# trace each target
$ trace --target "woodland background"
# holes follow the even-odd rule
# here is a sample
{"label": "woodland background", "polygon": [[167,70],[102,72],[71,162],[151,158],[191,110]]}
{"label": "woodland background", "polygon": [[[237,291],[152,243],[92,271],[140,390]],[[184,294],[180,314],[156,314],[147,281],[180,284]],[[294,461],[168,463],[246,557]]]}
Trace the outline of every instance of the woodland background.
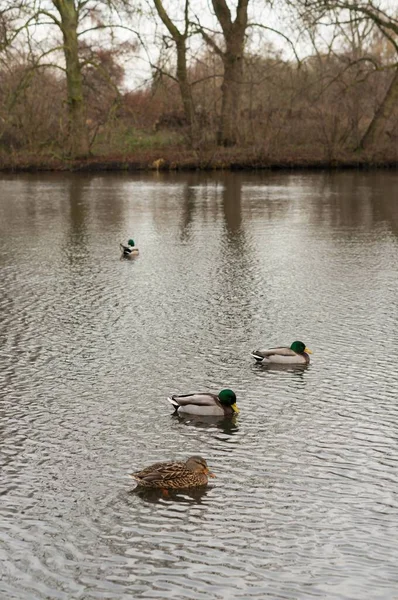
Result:
{"label": "woodland background", "polygon": [[202,5],[192,0],[150,0],[140,3],[133,0],[0,0],[0,168],[66,168],[82,164],[105,168],[198,168],[278,166],[397,164],[398,155],[398,0],[270,0],[209,0]]}

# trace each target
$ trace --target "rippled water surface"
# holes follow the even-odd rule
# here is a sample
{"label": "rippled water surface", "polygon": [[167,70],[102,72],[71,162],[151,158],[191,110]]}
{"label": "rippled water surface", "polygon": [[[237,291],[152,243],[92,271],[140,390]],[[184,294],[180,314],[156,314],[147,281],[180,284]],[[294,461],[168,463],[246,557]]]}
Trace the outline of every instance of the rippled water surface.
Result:
{"label": "rippled water surface", "polygon": [[[2,176],[0,182],[0,598],[9,600],[240,599],[398,599],[398,325],[398,174],[383,172],[330,174],[86,175]],[[140,496],[133,492],[129,472],[159,460],[182,459],[192,454],[203,454],[218,477],[203,491],[175,496]],[[241,411],[236,421],[204,422],[174,418],[165,397],[172,392],[217,391],[226,386],[236,390]],[[309,368],[269,369],[252,364],[251,349],[289,343],[300,338],[314,351]],[[134,236],[142,254],[133,262],[120,260],[118,243]]]}

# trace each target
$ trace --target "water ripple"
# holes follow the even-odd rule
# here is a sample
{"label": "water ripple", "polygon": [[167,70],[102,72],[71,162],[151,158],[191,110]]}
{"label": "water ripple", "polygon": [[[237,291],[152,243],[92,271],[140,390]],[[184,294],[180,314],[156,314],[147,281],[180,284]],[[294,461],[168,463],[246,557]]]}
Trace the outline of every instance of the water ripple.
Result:
{"label": "water ripple", "polygon": [[[191,599],[308,598],[392,600],[398,587],[397,499],[398,379],[394,359],[398,352],[397,293],[398,176],[394,173],[194,175],[4,176],[0,182],[0,223],[8,223],[0,238],[0,596],[12,600],[126,600],[132,598]],[[206,489],[165,495],[133,491],[128,473],[153,461],[182,458],[202,453],[217,476]],[[241,411],[233,421],[174,417],[165,398],[171,393],[224,388],[235,389]],[[249,355],[254,347],[292,342],[294,338],[303,339],[315,353],[309,367],[266,368],[255,365]],[[134,234],[142,254],[134,263],[119,260],[118,243]],[[29,260],[18,251],[29,238]]]}

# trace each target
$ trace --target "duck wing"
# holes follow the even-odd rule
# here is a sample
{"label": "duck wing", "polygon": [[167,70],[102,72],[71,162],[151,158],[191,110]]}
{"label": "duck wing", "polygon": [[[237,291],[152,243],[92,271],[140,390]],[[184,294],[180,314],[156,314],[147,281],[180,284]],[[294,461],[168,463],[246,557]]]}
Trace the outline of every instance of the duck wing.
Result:
{"label": "duck wing", "polygon": [[120,243],[120,247],[122,250],[124,254],[130,254],[131,252],[131,248],[122,244],[123,243]]}
{"label": "duck wing", "polygon": [[274,356],[279,356],[292,357],[296,356],[296,353],[288,347],[275,347],[277,348],[272,348],[264,350],[257,350],[252,352],[252,356],[257,360],[270,359]]}
{"label": "duck wing", "polygon": [[186,467],[185,463],[179,462],[165,462],[161,463],[157,463],[146,468],[141,471],[132,474],[133,477],[140,482],[145,483],[163,483],[191,475],[193,473]]}
{"label": "duck wing", "polygon": [[191,394],[179,395],[175,394],[168,398],[169,402],[176,408],[189,405],[202,406],[218,406],[219,404],[217,396],[213,394],[207,393],[193,393]]}

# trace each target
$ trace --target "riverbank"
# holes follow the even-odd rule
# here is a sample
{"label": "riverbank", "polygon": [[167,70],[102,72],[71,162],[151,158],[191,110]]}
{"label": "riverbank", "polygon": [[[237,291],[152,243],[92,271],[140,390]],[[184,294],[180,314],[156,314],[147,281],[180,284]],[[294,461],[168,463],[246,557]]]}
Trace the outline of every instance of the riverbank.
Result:
{"label": "riverbank", "polygon": [[7,172],[72,171],[90,172],[113,171],[169,171],[208,170],[305,169],[368,169],[377,168],[394,169],[398,168],[398,158],[374,153],[358,152],[336,154],[331,157],[324,157],[314,152],[298,155],[294,153],[287,155],[267,154],[246,149],[230,149],[220,148],[203,151],[196,151],[173,147],[138,151],[130,154],[93,156],[73,160],[59,157],[23,153],[0,157],[0,171]]}

